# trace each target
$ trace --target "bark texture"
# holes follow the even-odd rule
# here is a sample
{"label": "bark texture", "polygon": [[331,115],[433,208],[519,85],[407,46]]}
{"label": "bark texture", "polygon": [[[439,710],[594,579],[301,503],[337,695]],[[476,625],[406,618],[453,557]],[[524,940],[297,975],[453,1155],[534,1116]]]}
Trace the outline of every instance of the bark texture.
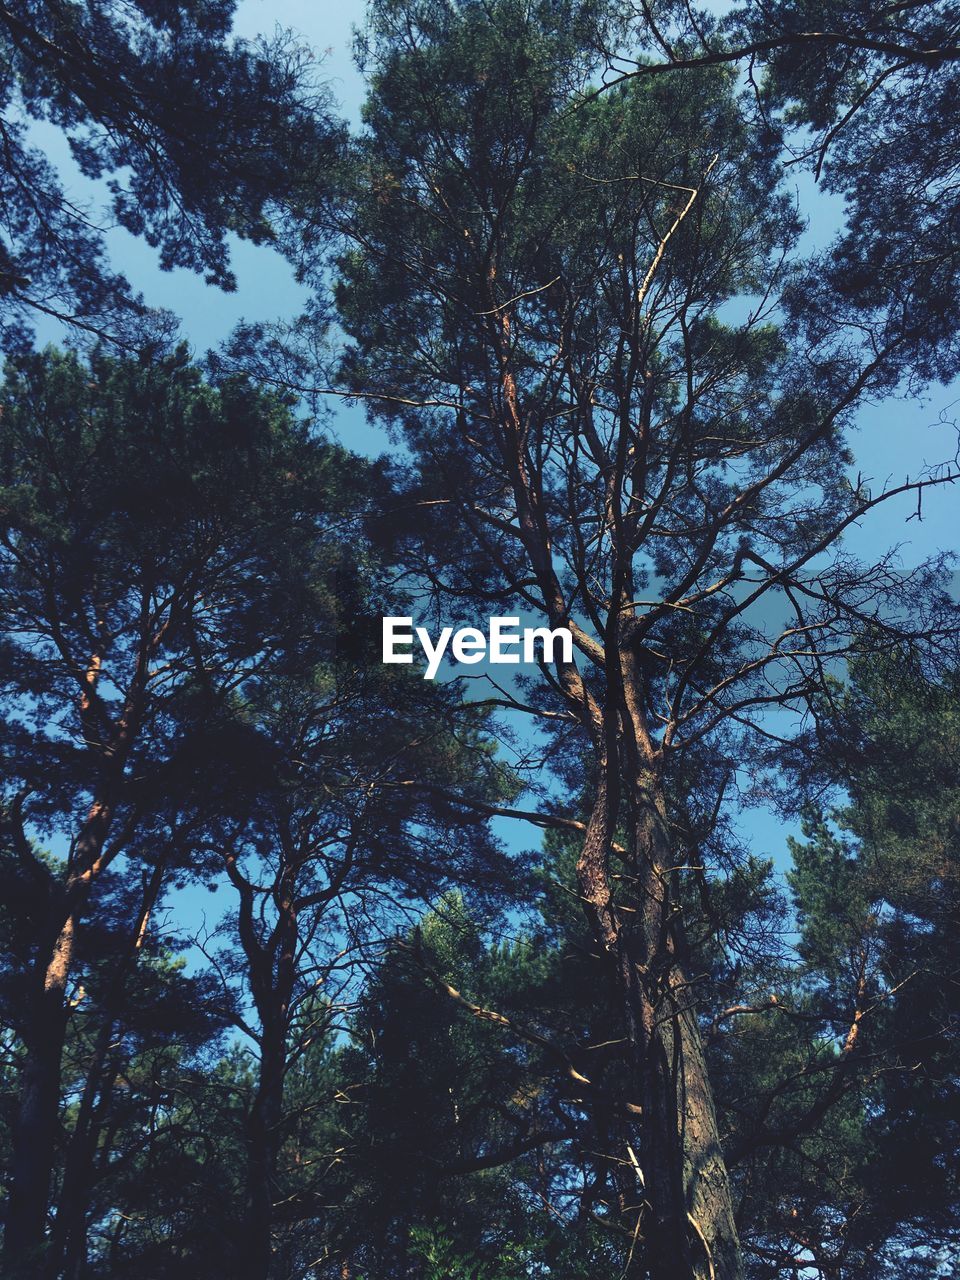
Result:
{"label": "bark texture", "polygon": [[622,998],[628,1039],[639,1082],[642,1107],[640,1170],[646,1211],[640,1227],[650,1280],[742,1280],[743,1270],[729,1180],[719,1138],[711,1087],[690,983],[682,964],[682,922],[672,889],[673,875],[662,791],[655,777],[644,776],[625,797],[634,824],[629,858],[638,909],[624,911],[614,898],[608,860],[613,820],[608,766],[605,760],[594,809],[578,865],[579,888],[598,942],[611,958]]}

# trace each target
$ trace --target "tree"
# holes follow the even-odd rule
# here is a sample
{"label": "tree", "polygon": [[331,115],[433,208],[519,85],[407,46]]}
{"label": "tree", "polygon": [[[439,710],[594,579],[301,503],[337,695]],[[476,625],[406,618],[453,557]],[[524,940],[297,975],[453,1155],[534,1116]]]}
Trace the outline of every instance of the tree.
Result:
{"label": "tree", "polygon": [[[789,914],[765,864],[749,863],[709,898],[713,921],[688,911],[690,939],[715,1014],[705,1043],[729,1154],[750,1276],[920,1276],[955,1263],[956,1018],[955,907],[955,675],[934,681],[912,662],[854,663],[852,684],[822,709],[818,777],[843,783],[853,801],[827,821],[809,816],[805,842],[795,842]],[[343,1251],[362,1273],[405,1276],[424,1245],[451,1269],[524,1259],[565,1276],[630,1271],[634,1224],[629,1182],[613,1176],[628,1163],[616,1108],[624,1096],[622,1022],[614,1003],[597,1002],[601,965],[563,879],[563,863],[578,856],[573,837],[549,837],[536,925],[509,942],[483,946],[478,926],[456,901],[447,902],[377,968],[353,1027],[356,1046],[333,1056],[343,1102],[325,1150],[339,1153],[341,1188],[327,1232],[330,1276],[338,1275]],[[588,1083],[558,1082],[554,1055],[562,1052]],[[616,1238],[620,1194],[625,1193],[624,1233]],[[717,945],[721,929],[734,944]]]}
{"label": "tree", "polygon": [[761,127],[776,134],[791,165],[804,164],[825,189],[843,197],[845,226],[800,285],[807,309],[814,293],[816,322],[821,334],[840,323],[851,337],[900,333],[900,359],[891,369],[891,388],[902,375],[919,390],[932,378],[947,382],[959,371],[960,290],[954,232],[958,215],[952,159],[957,147],[956,93],[960,64],[960,25],[954,5],[938,0],[914,0],[910,3],[758,0],[731,6],[721,17],[670,1],[642,6],[641,56],[627,56],[600,39],[607,85],[701,67],[738,64],[748,75]]}
{"label": "tree", "polygon": [[354,159],[355,185],[337,219],[345,241],[337,301],[353,343],[343,365],[348,386],[404,434],[415,461],[409,494],[426,536],[409,551],[412,574],[461,617],[496,603],[498,613],[525,612],[573,632],[577,660],[543,668],[543,685],[515,703],[555,727],[554,750],[565,757],[585,744],[591,755],[589,817],[577,869],[577,889],[620,996],[632,1055],[647,1213],[642,1228],[644,1264],[652,1278],[743,1273],[696,1009],[696,987],[682,915],[683,880],[698,873],[700,853],[673,819],[670,782],[682,765],[697,779],[697,810],[711,814],[771,704],[795,712],[823,686],[823,663],[845,650],[853,622],[885,615],[886,625],[927,633],[901,612],[911,589],[883,564],[865,570],[826,554],[846,527],[876,502],[842,483],[844,421],[867,387],[881,384],[906,338],[894,330],[865,358],[830,339],[792,347],[773,323],[798,222],[780,194],[768,141],[750,129],[724,70],[638,81],[583,104],[592,37],[605,15],[592,5],[440,4],[388,0],[373,6],[365,48],[372,89]]}
{"label": "tree", "polygon": [[[92,936],[90,946],[78,948],[76,975],[84,996],[72,1015],[65,1046],[62,1090],[64,1135],[60,1140],[52,1200],[57,1208],[49,1248],[49,1272],[72,1280],[95,1273],[92,1260],[109,1256],[111,1273],[118,1274],[127,1254],[122,1238],[133,1216],[158,1218],[171,1201],[170,1182],[180,1198],[189,1196],[192,1182],[210,1180],[197,1178],[204,1127],[198,1124],[197,1106],[203,1095],[197,1083],[222,1050],[225,1022],[216,1012],[214,983],[208,973],[185,973],[186,959],[141,914],[130,933],[118,927],[113,947],[105,937],[107,921],[88,922],[83,932]],[[158,1275],[161,1249],[154,1245],[153,1272]],[[147,895],[159,876],[155,870],[144,887]],[[192,1252],[202,1257],[198,1239],[192,1239]],[[125,925],[128,919],[122,908],[116,912]]]}
{"label": "tree", "polygon": [[234,3],[110,3],[93,8],[72,0],[6,0],[0,8],[0,39],[4,68],[0,91],[0,173],[0,220],[5,240],[0,252],[0,300],[5,348],[25,340],[24,324],[38,312],[61,319],[79,331],[136,345],[163,337],[163,327],[106,262],[101,227],[69,198],[59,176],[29,135],[31,122],[46,121],[62,129],[84,175],[109,180],[112,219],[159,250],[161,267],[202,271],[210,284],[233,289],[227,245],[228,232],[260,243],[277,241],[278,227],[304,176],[299,158],[307,147],[319,164],[309,181],[316,184],[336,153],[340,138],[320,89],[309,81],[309,58],[285,38],[257,47],[228,39]]}
{"label": "tree", "polygon": [[[12,363],[3,390],[0,558],[5,771],[4,826],[33,915],[21,1004],[23,1053],[5,1246],[10,1271],[39,1265],[57,1128],[62,1052],[71,1010],[76,1004],[74,953],[86,918],[100,911],[109,871],[176,867],[184,855],[197,795],[190,737],[247,680],[324,651],[317,625],[337,561],[322,532],[339,504],[360,503],[364,480],[341,453],[313,442],[281,402],[234,380],[214,391],[180,354],[154,365],[94,356],[89,364],[51,352]],[[38,854],[37,836],[51,844],[50,857]]]}
{"label": "tree", "polygon": [[823,726],[825,772],[845,789],[849,801],[825,813],[810,813],[804,841],[794,843],[790,882],[800,921],[800,977],[812,1014],[840,1028],[839,1059],[851,1059],[851,1070],[834,1068],[834,1077],[847,1091],[856,1122],[843,1157],[854,1170],[838,1201],[828,1194],[810,1217],[815,1252],[831,1260],[836,1274],[855,1276],[928,1274],[931,1267],[956,1266],[960,1253],[956,1230],[960,1063],[957,1038],[958,786],[955,745],[958,730],[957,671],[931,675],[912,655],[880,663],[865,658],[852,664],[850,684],[839,694]]}
{"label": "tree", "polygon": [[599,1222],[578,1208],[580,1166],[602,1155],[603,1138],[584,1115],[580,1089],[571,1076],[557,1078],[556,1058],[567,1051],[570,1062],[593,1072],[599,1058],[576,1044],[585,1023],[598,1024],[597,1013],[571,978],[571,961],[536,928],[493,938],[460,896],[451,893],[390,949],[372,974],[351,1025],[351,1043],[335,1055],[334,1066],[343,1099],[331,1144],[340,1152],[341,1193],[327,1234],[331,1271],[394,1277],[434,1274],[424,1262],[446,1266],[450,1274],[518,1278],[538,1267],[573,1278],[623,1268],[629,1240],[618,1239],[617,1210]]}
{"label": "tree", "polygon": [[[956,1266],[956,675],[956,607],[940,592],[939,563],[902,575],[892,555],[864,567],[843,552],[842,533],[886,498],[848,481],[844,428],[865,398],[954,367],[951,161],[917,146],[909,87],[939,92],[956,60],[948,5],[842,6],[826,34],[808,28],[823,8],[745,3],[723,28],[672,2],[628,12],[603,0],[376,0],[361,48],[371,80],[364,129],[329,186],[334,136],[296,71],[224,44],[229,6],[37,7],[0,3],[15,110],[53,114],[88,171],[114,175],[118,216],[177,263],[229,286],[225,232],[281,240],[317,291],[293,352],[263,329],[241,332],[228,358],[310,392],[359,397],[406,445],[389,470],[320,443],[293,403],[216,363],[213,383],[162,342],[134,358],[20,353],[0,389],[1,1068],[7,1271],[44,1280],[137,1276],[519,1280],[528,1274],[658,1280],[910,1277]],[[18,130],[9,124],[4,282],[12,343],[31,305],[119,341],[128,296]],[[489,687],[381,666],[368,614],[421,611],[472,625],[487,611],[572,631],[575,651]],[[864,168],[864,233],[811,264],[796,258],[800,220],[780,184],[786,123],[820,130],[808,159],[844,191]],[[784,899],[769,863],[742,845],[728,822],[731,795],[776,776],[807,809]],[[205,887],[226,889],[229,905],[213,932],[171,939],[162,914]],[[489,818],[525,819],[549,833],[535,877],[490,834]],[[900,137],[896,174],[934,196],[919,209],[882,189],[878,145]],[[338,371],[306,378],[319,349],[347,334]],[[514,745],[532,802],[494,749],[497,737]],[[767,58],[766,79],[738,81],[737,61]],[[950,469],[898,487],[918,499]],[[332,244],[339,326],[327,323]],[[261,74],[270,110],[254,119]]]}
{"label": "tree", "polygon": [[[396,675],[359,636],[349,655],[282,681],[264,679],[249,687],[222,731],[232,747],[207,754],[217,759],[222,801],[208,823],[203,843],[221,857],[238,902],[232,929],[240,954],[220,961],[223,969],[239,967],[242,995],[234,1005],[233,1020],[256,1044],[256,1085],[247,1120],[247,1209],[237,1262],[251,1276],[281,1275],[286,1252],[298,1257],[297,1230],[327,1186],[303,1187],[297,1170],[278,1172],[278,1159],[298,1112],[285,1107],[285,1079],[304,1054],[342,1028],[370,955],[414,910],[454,884],[491,903],[501,899],[519,875],[476,814],[458,815],[428,788],[445,787],[490,803],[510,796],[513,784],[484,736],[485,709],[464,707],[456,689],[424,683],[420,673]],[[274,1203],[282,1205],[281,1221],[275,1220]]]}

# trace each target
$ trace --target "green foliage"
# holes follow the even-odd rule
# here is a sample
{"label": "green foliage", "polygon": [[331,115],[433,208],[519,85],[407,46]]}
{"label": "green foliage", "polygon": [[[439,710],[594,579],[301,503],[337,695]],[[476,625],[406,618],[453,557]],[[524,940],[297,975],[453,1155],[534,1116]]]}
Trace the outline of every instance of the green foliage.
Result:
{"label": "green foliage", "polygon": [[511,1265],[509,1256],[502,1256],[498,1264],[485,1264],[473,1256],[461,1252],[445,1231],[418,1227],[411,1230],[411,1243],[414,1256],[420,1258],[424,1264],[421,1272],[422,1280],[518,1280],[527,1272]]}
{"label": "green foliage", "polygon": [[[890,69],[874,35],[946,47],[957,26],[949,4],[747,3],[707,35],[780,40],[758,95],[791,123],[831,132],[823,172],[857,221],[818,278],[783,270],[801,228],[779,182],[780,136],[754,124],[729,65],[634,77],[598,96],[586,91],[634,18],[607,0],[374,0],[359,47],[371,84],[362,131],[327,191],[339,137],[294,48],[229,45],[230,0],[90,5],[9,0],[0,9],[0,294],[11,357],[0,390],[0,1152],[7,1196],[25,1162],[10,1138],[46,1059],[49,1211],[27,1265],[59,1280],[236,1280],[580,1280],[646,1277],[651,1187],[629,1010],[575,890],[582,831],[550,829],[536,863],[506,857],[487,815],[521,795],[487,705],[379,662],[373,618],[408,607],[392,578],[454,610],[557,609],[554,587],[586,630],[580,688],[521,680],[514,690],[548,726],[541,745],[568,804],[544,789],[544,808],[587,818],[600,774],[579,730],[602,703],[626,792],[629,726],[643,726],[663,770],[665,821],[677,852],[663,932],[694,989],[751,1280],[910,1280],[958,1269],[960,679],[870,653],[851,664],[848,687],[824,676],[819,648],[890,586],[884,567],[860,589],[842,563],[810,596],[808,567],[856,510],[840,428],[861,389],[858,339],[896,350],[875,381],[953,371],[958,324],[952,180],[956,60],[923,52]],[[296,250],[301,276],[326,286],[330,234],[341,247],[335,297],[350,341],[340,373],[410,445],[405,475],[318,441],[284,397],[241,377],[205,378],[105,265],[101,240],[30,145],[29,120],[61,128],[86,175],[110,179],[115,219],[178,266],[229,289],[228,233]],[[724,823],[724,789],[750,759],[744,727],[772,701],[814,706],[819,737],[776,752],[776,766],[843,789],[838,805],[809,804],[782,894],[772,865]],[[34,307],[127,342],[157,339],[138,359],[23,350],[23,322]],[[618,809],[608,855],[613,911],[637,912],[636,791]],[[745,590],[802,586],[801,645],[764,636],[742,609]],[[168,917],[204,887],[228,897],[216,928],[177,937]],[[650,21],[677,19],[687,50],[703,39],[690,6],[644,5],[643,47],[666,49]],[[791,37],[831,23],[848,34],[818,57]],[[70,948],[54,1018],[43,1015],[64,937]],[[627,930],[619,964],[656,965]],[[609,713],[630,670],[634,700]],[[326,318],[325,296],[298,328]]]}
{"label": "green foliage", "polygon": [[[456,689],[381,665],[368,614],[389,610],[363,530],[364,516],[386,493],[382,472],[312,438],[283,401],[234,378],[212,387],[181,354],[155,364],[50,352],[11,363],[4,389],[0,467],[5,575],[2,585],[5,783],[3,864],[13,891],[0,918],[5,955],[0,1005],[11,1040],[13,1082],[31,1056],[54,1052],[62,1090],[62,1132],[51,1158],[56,1216],[49,1249],[69,1271],[88,1259],[91,1273],[172,1275],[188,1256],[210,1274],[236,1275],[249,1254],[254,1161],[265,1162],[270,1193],[291,1206],[275,1225],[277,1266],[298,1267],[309,1244],[303,1232],[327,1192],[301,1148],[327,1150],[335,1081],[330,1032],[378,934],[454,883],[489,909],[525,882],[521,866],[509,866],[470,803],[512,797],[516,784],[492,750],[485,708],[464,706]],[[219,931],[226,942],[196,974],[135,923],[157,912],[163,896],[224,879],[238,896]],[[36,1031],[36,983],[67,912],[74,932],[59,1049]],[[114,826],[96,862],[80,862],[79,838],[105,794]],[[226,1025],[250,1035],[256,1054],[216,1063]],[[317,1128],[300,1123],[298,1107],[313,1111],[315,1089],[325,1098]],[[218,1213],[209,1211],[217,1179],[226,1190]]]}
{"label": "green foliage", "polygon": [[960,1086],[957,1021],[958,753],[960,722],[956,673],[934,679],[913,662],[866,655],[852,665],[850,686],[837,690],[821,724],[825,765],[846,790],[849,802],[826,813],[809,810],[801,841],[793,841],[789,883],[796,907],[796,959],[771,976],[776,1006],[769,1008],[770,988],[723,1039],[717,1064],[718,1093],[731,1109],[745,1205],[745,1230],[773,1275],[790,1274],[792,1223],[802,1222],[811,1253],[853,1277],[926,1275],[955,1259]]}
{"label": "green foliage", "polygon": [[901,350],[889,365],[889,386],[907,371],[918,386],[933,377],[946,382],[957,373],[960,324],[960,282],[952,231],[958,210],[951,158],[957,147],[958,29],[956,6],[943,0],[921,0],[906,7],[869,0],[777,0],[773,3],[751,1],[734,8],[723,25],[728,48],[761,42],[766,73],[758,79],[765,118],[774,123],[781,110],[791,141],[826,188],[845,198],[844,228],[800,291],[813,287],[821,296],[812,308],[809,297],[795,299],[799,311],[811,314],[822,335],[839,322],[857,324]]}

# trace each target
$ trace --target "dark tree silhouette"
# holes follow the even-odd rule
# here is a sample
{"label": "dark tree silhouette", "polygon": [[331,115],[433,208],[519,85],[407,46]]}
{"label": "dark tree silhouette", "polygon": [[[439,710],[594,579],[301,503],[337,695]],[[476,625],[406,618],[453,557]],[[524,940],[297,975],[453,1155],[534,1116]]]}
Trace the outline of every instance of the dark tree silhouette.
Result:
{"label": "dark tree silhouette", "polygon": [[[287,38],[256,46],[229,39],[233,2],[110,3],[93,7],[67,0],[5,0],[0,7],[0,48],[4,62],[0,86],[0,312],[4,345],[23,340],[25,324],[38,313],[52,315],[85,332],[135,345],[164,338],[164,319],[152,315],[105,259],[101,224],[109,218],[158,248],[161,267],[189,267],[223,289],[236,287],[229,265],[228,232],[262,243],[273,242],[298,192],[322,182],[340,141],[322,90],[311,78],[311,57]],[[109,180],[109,208],[103,216],[75,205],[30,133],[34,120],[60,127],[84,175]],[[308,152],[315,167],[307,175],[302,158]]]}

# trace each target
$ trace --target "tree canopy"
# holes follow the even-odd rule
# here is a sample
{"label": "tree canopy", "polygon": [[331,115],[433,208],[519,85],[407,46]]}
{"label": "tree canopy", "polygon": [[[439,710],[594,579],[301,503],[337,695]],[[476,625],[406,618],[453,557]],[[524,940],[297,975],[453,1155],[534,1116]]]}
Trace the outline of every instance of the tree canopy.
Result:
{"label": "tree canopy", "polygon": [[[133,346],[162,338],[170,322],[154,314],[107,259],[103,243],[104,215],[156,248],[162,268],[189,267],[220,288],[236,288],[229,262],[228,235],[271,243],[304,178],[300,157],[307,151],[317,164],[310,181],[317,183],[335,156],[339,135],[321,86],[311,78],[308,53],[284,36],[258,47],[229,39],[233,0],[88,5],[70,0],[6,0],[0,8],[0,143],[4,160],[0,169],[0,317],[5,347],[25,339],[31,319],[45,313],[94,336],[115,338]],[[107,208],[103,213],[79,206],[34,137],[35,121],[61,130],[83,175],[106,181]]]}
{"label": "tree canopy", "polygon": [[[232,4],[0,3],[0,277],[5,365],[0,394],[0,1190],[4,1273],[14,1280],[205,1277],[304,1280],[915,1280],[958,1271],[957,867],[960,634],[948,552],[905,570],[892,547],[856,558],[846,539],[856,525],[960,477],[955,459],[931,460],[873,490],[857,475],[856,415],[954,376],[956,341],[952,133],[956,14],[941,0],[890,6],[747,1],[718,16],[672,0],[370,0],[356,48],[368,95],[354,133],[336,122],[308,53],[289,35],[256,47],[231,38]],[[107,259],[103,228],[37,144],[54,128],[121,224],[213,288],[232,288],[231,236],[286,253],[311,296],[303,315],[243,327],[201,367]],[[484,628],[492,616],[570,633],[572,644],[515,667],[384,662],[382,620]],[[847,201],[834,241],[810,254],[792,178],[799,165]],[[352,453],[320,402],[358,401],[392,443],[378,460]],[[65,322],[68,348],[33,349],[28,321],[43,313]]]}

